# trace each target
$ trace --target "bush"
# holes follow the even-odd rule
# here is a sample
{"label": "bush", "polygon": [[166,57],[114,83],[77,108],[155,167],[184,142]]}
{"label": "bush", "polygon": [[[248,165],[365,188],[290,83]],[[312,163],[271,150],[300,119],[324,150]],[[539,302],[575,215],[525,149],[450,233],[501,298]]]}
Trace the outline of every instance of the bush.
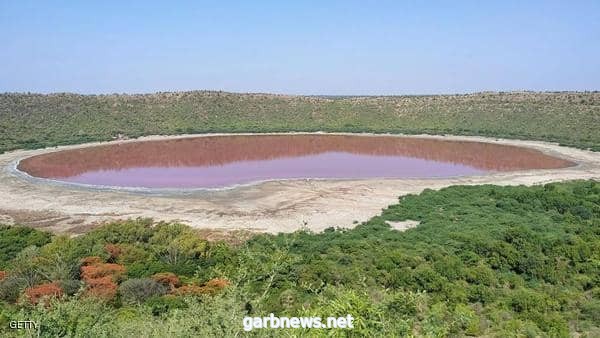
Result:
{"label": "bush", "polygon": [[113,300],[117,293],[117,282],[123,279],[125,276],[126,269],[122,265],[111,263],[103,263],[99,257],[91,256],[93,257],[87,257],[82,260],[81,273],[81,278],[87,285],[85,291],[85,296],[97,298],[101,300],[108,301]]}
{"label": "bush", "polygon": [[592,299],[585,302],[582,305],[582,315],[586,318],[593,322],[600,323],[600,299]]}
{"label": "bush", "polygon": [[10,260],[17,256],[18,253],[25,248],[31,246],[42,246],[50,241],[51,234],[30,228],[13,226],[0,225],[0,269],[6,266]]}
{"label": "bush", "polygon": [[112,300],[116,296],[117,292],[117,284],[113,280],[112,276],[104,276],[106,277],[97,278],[86,281],[87,285],[84,295],[90,297],[97,298],[101,300],[108,301]]}
{"label": "bush", "polygon": [[129,265],[138,263],[139,264],[145,264],[145,263],[151,255],[148,251],[139,245],[125,244],[119,244],[119,254],[118,258],[117,263],[130,266]]}
{"label": "bush", "polygon": [[181,286],[181,282],[178,276],[173,273],[167,272],[163,272],[165,273],[159,273],[152,276],[151,278],[157,282],[169,288],[169,290],[172,290],[176,288]]}
{"label": "bush", "polygon": [[116,282],[120,280],[124,277],[126,271],[124,266],[118,264],[110,263],[97,263],[97,264],[82,266],[81,269],[81,276],[83,280],[87,282],[92,279],[102,278],[109,276]]}
{"label": "bush", "polygon": [[63,295],[63,291],[59,284],[55,282],[43,284],[28,288],[25,291],[25,296],[27,301],[32,304],[36,305],[42,301],[46,304],[48,304],[49,300],[53,298],[59,298]]}
{"label": "bush", "polygon": [[26,281],[23,279],[13,275],[9,275],[4,279],[0,283],[0,299],[7,302],[12,303],[16,302],[22,290],[26,287]]}
{"label": "bush", "polygon": [[123,301],[127,303],[141,303],[150,298],[164,295],[168,289],[163,285],[150,278],[144,278],[142,279],[131,279],[127,280],[120,285],[118,289],[120,295]]}
{"label": "bush", "polygon": [[210,280],[206,283],[204,287],[208,289],[212,290],[216,292],[221,290],[230,285],[230,283],[227,279],[219,278],[215,278]]}
{"label": "bush", "polygon": [[593,215],[593,212],[584,206],[580,205],[579,205],[569,209],[572,214],[585,220],[591,219]]}
{"label": "bush", "polygon": [[180,296],[197,296],[204,295],[206,294],[206,290],[202,287],[194,284],[188,284],[180,287],[172,291],[172,294]]}
{"label": "bush", "polygon": [[90,257],[85,257],[81,259],[81,266],[90,266],[99,264],[103,263],[103,261],[100,257],[96,256],[88,256]]}
{"label": "bush", "polygon": [[156,316],[166,313],[173,309],[182,309],[187,308],[187,304],[182,298],[171,295],[165,295],[158,297],[153,297],[148,299],[145,304],[146,306],[150,307],[152,314]]}
{"label": "bush", "polygon": [[78,280],[63,280],[58,282],[61,288],[62,288],[65,295],[71,296],[78,292],[81,288],[82,284],[82,282]]}
{"label": "bush", "polygon": [[202,295],[213,295],[221,291],[226,287],[230,285],[230,283],[228,280],[220,278],[216,278],[210,280],[202,286],[199,286],[194,284],[184,285],[172,291],[174,294],[181,295],[197,296]]}
{"label": "bush", "polygon": [[115,262],[120,256],[122,252],[122,250],[120,246],[116,244],[114,244],[108,243],[110,244],[106,244],[104,248],[105,250],[109,255],[109,257],[110,261]]}

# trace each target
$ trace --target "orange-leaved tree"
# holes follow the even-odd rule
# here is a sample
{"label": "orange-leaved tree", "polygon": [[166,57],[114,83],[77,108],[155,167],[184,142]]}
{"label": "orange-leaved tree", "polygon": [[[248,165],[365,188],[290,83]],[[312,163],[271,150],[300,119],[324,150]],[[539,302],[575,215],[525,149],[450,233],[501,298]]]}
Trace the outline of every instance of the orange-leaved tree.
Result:
{"label": "orange-leaved tree", "polygon": [[81,274],[81,278],[86,284],[86,288],[85,295],[105,300],[111,300],[117,295],[117,283],[125,277],[126,270],[124,266],[112,263],[103,263],[99,257],[87,257],[82,259]]}
{"label": "orange-leaved tree", "polygon": [[118,259],[122,252],[122,248],[117,244],[108,243],[110,244],[106,244],[104,248],[105,250],[110,256],[109,260],[113,262],[114,262]]}
{"label": "orange-leaved tree", "polygon": [[230,284],[229,280],[222,278],[215,278],[210,280],[201,286],[190,284],[184,285],[178,288],[173,290],[172,293],[178,295],[188,295],[192,296],[205,295],[212,295],[216,294],[222,290]]}
{"label": "orange-leaved tree", "polygon": [[25,294],[26,300],[32,304],[37,304],[43,300],[48,305],[49,300],[53,298],[59,298],[63,295],[63,291],[59,284],[55,282],[38,285],[25,289]]}
{"label": "orange-leaved tree", "polygon": [[157,282],[169,288],[169,290],[173,290],[176,288],[181,286],[181,282],[178,276],[173,273],[168,272],[164,272],[162,273],[158,273],[152,276],[151,278]]}

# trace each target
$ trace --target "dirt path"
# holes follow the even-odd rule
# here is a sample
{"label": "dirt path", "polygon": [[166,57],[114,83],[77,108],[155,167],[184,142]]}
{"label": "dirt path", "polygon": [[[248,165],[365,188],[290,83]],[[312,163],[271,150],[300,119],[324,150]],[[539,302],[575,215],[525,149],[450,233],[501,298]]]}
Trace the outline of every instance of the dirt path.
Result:
{"label": "dirt path", "polygon": [[[11,152],[0,155],[0,223],[16,223],[60,233],[82,233],[107,220],[141,217],[151,217],[157,220],[179,220],[194,227],[226,230],[239,229],[270,232],[291,232],[302,227],[317,231],[333,226],[351,227],[355,221],[362,222],[379,213],[381,209],[397,201],[398,196],[410,193],[418,193],[427,188],[437,189],[451,185],[464,184],[532,185],[574,179],[600,179],[600,154],[556,145],[544,142],[496,139],[476,137],[440,136],[415,135],[407,137],[420,137],[453,140],[480,141],[529,147],[576,162],[578,166],[564,169],[538,170],[497,173],[481,176],[440,179],[382,179],[360,180],[300,180],[267,182],[228,190],[165,195],[143,194],[111,190],[105,191],[64,186],[31,180],[14,173],[14,162],[29,156],[65,149],[70,149],[101,144],[97,143],[36,150]],[[120,142],[193,136],[154,136]]]}

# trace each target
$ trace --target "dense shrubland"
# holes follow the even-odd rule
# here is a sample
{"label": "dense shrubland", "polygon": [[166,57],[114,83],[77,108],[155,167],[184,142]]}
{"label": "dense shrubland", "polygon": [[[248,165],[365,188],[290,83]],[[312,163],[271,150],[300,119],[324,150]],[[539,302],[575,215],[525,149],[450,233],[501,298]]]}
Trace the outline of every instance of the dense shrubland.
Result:
{"label": "dense shrubland", "polygon": [[[453,336],[457,335],[536,336],[600,335],[600,183],[591,180],[531,187],[459,186],[402,197],[378,216],[350,230],[330,229],[318,234],[301,231],[292,234],[258,235],[243,243],[208,242],[187,226],[175,223],[157,223],[142,219],[111,223],[78,237],[53,236],[34,230],[15,227],[0,227],[2,243],[0,295],[1,300],[0,326],[6,335],[8,320],[34,320],[40,323],[42,336],[69,335],[106,336],[230,336],[243,332],[242,319],[244,315],[321,316],[352,314],[356,319],[354,330],[334,333],[341,335],[406,335]],[[393,231],[385,221],[408,220],[420,220],[420,226],[404,232]],[[260,334],[298,334],[304,332],[256,331]]]}
{"label": "dense shrubland", "polygon": [[312,97],[252,94],[241,94],[196,91],[188,92],[135,95],[18,94],[10,93],[0,94],[0,152],[21,148],[37,148],[58,145],[110,140],[119,137],[137,137],[145,135],[220,132],[276,132],[299,131],[375,132],[477,135],[497,137],[533,139],[558,142],[571,146],[600,150],[600,92],[536,93],[531,92],[511,93],[486,93],[463,95],[364,97]]}

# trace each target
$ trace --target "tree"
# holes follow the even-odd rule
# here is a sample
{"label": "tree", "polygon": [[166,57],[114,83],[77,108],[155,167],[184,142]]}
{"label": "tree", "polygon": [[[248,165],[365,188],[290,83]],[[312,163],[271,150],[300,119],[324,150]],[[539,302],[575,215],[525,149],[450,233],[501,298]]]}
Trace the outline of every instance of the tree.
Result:
{"label": "tree", "polygon": [[98,257],[87,257],[82,260],[83,262],[81,268],[81,276],[87,286],[85,294],[88,296],[94,297],[105,300],[111,300],[117,295],[117,282],[125,278],[126,269],[122,265],[111,263],[102,263]]}
{"label": "tree", "polygon": [[59,284],[55,282],[43,284],[28,288],[25,291],[25,295],[28,302],[35,305],[43,301],[47,305],[51,298],[59,298],[63,296],[63,291]]}
{"label": "tree", "polygon": [[125,281],[119,286],[118,291],[121,296],[123,301],[127,303],[141,303],[150,298],[164,295],[167,291],[167,287],[149,278],[144,278],[140,279],[130,279]]}
{"label": "tree", "polygon": [[168,287],[169,290],[173,290],[178,287],[181,286],[181,282],[178,276],[173,273],[167,272],[163,272],[165,273],[159,273],[152,276],[151,278],[157,282],[167,287]]}

